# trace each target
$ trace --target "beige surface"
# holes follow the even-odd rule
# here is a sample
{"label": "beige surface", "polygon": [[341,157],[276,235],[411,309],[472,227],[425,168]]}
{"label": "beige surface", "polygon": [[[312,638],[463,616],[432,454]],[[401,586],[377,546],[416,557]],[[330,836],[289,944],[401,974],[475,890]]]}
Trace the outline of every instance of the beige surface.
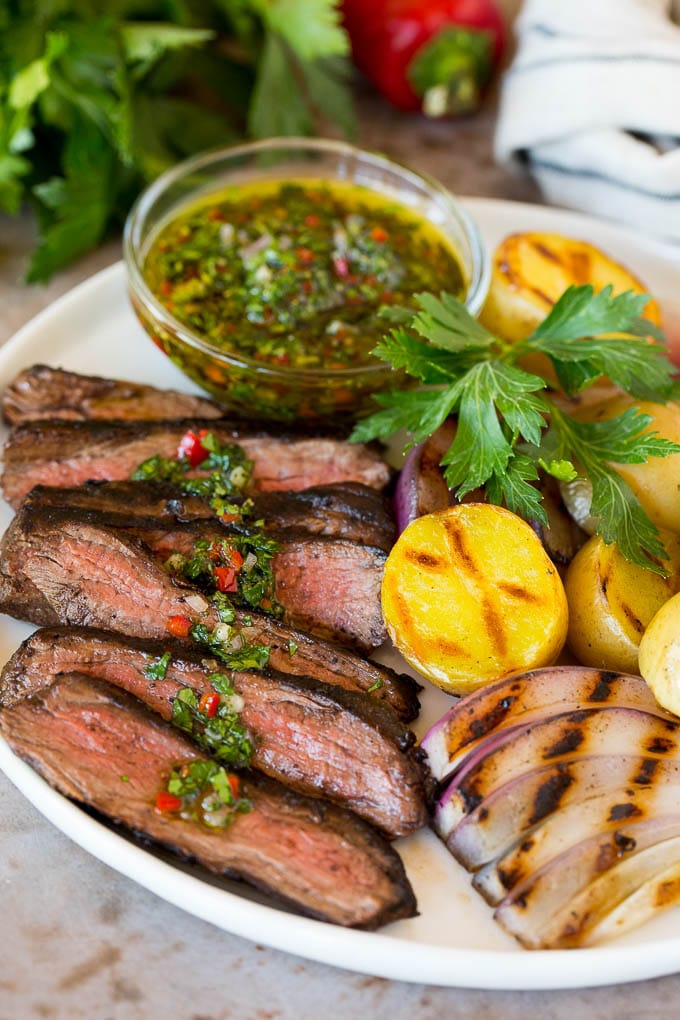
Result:
{"label": "beige surface", "polygon": [[[30,1017],[141,1020],[304,1020],[323,1017],[352,1020],[435,1020],[439,1018],[573,1020],[609,1018],[639,1020],[678,1015],[680,976],[616,988],[550,993],[509,993],[430,988],[362,976],[305,961],[226,935],[166,904],[85,854],[48,823],[0,776],[0,872],[2,949],[0,953],[0,1020],[23,1020]],[[493,164],[490,147],[494,112],[493,96],[479,116],[461,123],[433,124],[387,111],[380,102],[363,95],[360,142],[429,172],[460,193],[529,200],[538,198],[530,182],[511,177]],[[32,241],[31,221],[0,221],[0,341],[74,284],[121,256],[117,238],[42,288],[28,288],[21,282]]]}

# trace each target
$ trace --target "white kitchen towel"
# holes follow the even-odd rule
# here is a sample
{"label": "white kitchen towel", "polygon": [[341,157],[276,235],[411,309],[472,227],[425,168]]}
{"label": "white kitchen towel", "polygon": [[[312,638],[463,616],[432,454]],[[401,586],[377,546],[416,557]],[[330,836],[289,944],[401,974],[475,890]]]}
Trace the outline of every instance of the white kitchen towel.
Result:
{"label": "white kitchen towel", "polygon": [[526,0],[516,23],[518,50],[504,77],[495,142],[496,159],[526,164],[548,201],[625,222],[668,240],[680,242],[680,44],[680,0]]}

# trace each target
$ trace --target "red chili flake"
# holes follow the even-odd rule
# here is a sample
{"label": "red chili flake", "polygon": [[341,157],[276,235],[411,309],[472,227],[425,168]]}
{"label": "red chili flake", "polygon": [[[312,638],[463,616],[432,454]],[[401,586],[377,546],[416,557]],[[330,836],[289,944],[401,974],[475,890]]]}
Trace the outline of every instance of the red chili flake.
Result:
{"label": "red chili flake", "polygon": [[182,805],[182,800],[178,797],[166,791],[162,791],[158,793],[156,800],[156,809],[161,812],[168,812],[177,811]]}
{"label": "red chili flake", "polygon": [[240,513],[226,513],[221,515],[220,519],[223,523],[228,524],[232,523],[240,519]]}
{"label": "red chili flake", "polygon": [[166,623],[166,630],[173,636],[179,638],[184,638],[188,636],[192,624],[190,619],[182,615],[174,615],[169,617]]}
{"label": "red chili flake", "polygon": [[224,217],[223,211],[216,207],[208,211],[208,219],[212,221],[223,221]]}
{"label": "red chili flake", "polygon": [[275,360],[277,364],[283,365],[287,365],[290,360],[289,353],[283,352],[276,356]]}
{"label": "red chili flake", "polygon": [[236,576],[237,572],[236,569],[230,566],[220,566],[214,568],[215,577],[217,582],[218,590],[224,593],[236,592],[238,588]]}
{"label": "red chili flake", "polygon": [[168,280],[163,280],[161,284],[161,291],[163,295],[168,296],[173,293],[173,287],[172,283]]}
{"label": "red chili flake", "polygon": [[229,548],[228,555],[228,559],[230,564],[238,571],[242,567],[244,560],[243,556],[237,549]]}
{"label": "red chili flake", "polygon": [[333,260],[333,264],[336,275],[340,278],[346,278],[349,272],[349,267],[347,259],[343,256],[336,256]]}
{"label": "red chili flake", "polygon": [[370,234],[371,238],[377,243],[384,243],[388,238],[388,233],[382,227],[376,226],[371,229]]}
{"label": "red chili flake", "polygon": [[312,281],[308,279],[304,279],[302,282],[302,288],[304,292],[309,295],[314,290]]}
{"label": "red chili flake", "polygon": [[198,707],[200,712],[211,718],[215,716],[221,699],[217,693],[204,693],[200,698]]}
{"label": "red chili flake", "polygon": [[177,452],[177,456],[188,460],[192,468],[194,468],[200,465],[209,455],[209,451],[202,444],[202,440],[208,435],[208,430],[203,429],[197,434],[190,430],[186,432],[180,441]]}
{"label": "red chili flake", "polygon": [[304,247],[296,248],[296,257],[302,265],[308,265],[313,262],[315,257],[314,253],[311,249]]}
{"label": "red chili flake", "polygon": [[308,214],[304,219],[305,225],[309,227],[316,227],[320,224],[320,219],[318,215],[314,214]]}
{"label": "red chili flake", "polygon": [[240,782],[239,777],[233,774],[228,774],[228,779],[233,797],[234,799],[238,799],[240,791]]}

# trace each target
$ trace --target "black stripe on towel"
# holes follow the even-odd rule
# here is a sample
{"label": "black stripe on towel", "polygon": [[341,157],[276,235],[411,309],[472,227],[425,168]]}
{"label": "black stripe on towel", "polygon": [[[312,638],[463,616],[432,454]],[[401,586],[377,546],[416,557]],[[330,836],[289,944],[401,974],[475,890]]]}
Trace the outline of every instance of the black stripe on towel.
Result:
{"label": "black stripe on towel", "polygon": [[569,167],[534,158],[530,153],[523,155],[531,169],[545,170],[562,174],[568,176],[596,180],[629,192],[667,203],[680,202],[680,192],[670,193],[659,193],[627,182],[592,169]]}

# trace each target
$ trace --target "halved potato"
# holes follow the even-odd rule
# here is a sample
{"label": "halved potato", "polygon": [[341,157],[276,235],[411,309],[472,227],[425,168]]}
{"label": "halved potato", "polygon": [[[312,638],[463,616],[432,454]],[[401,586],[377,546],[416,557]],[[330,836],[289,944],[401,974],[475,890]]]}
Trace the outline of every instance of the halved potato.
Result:
{"label": "halved potato", "polygon": [[426,677],[450,693],[462,694],[503,676],[553,663],[565,642],[567,627],[567,603],[561,579],[532,527],[508,510],[489,504],[462,504],[419,518],[406,527],[386,561],[382,590],[383,614],[390,637],[408,661]]}
{"label": "halved potato", "polygon": [[680,592],[663,605],[650,622],[640,643],[639,656],[639,670],[660,705],[676,715],[680,715]]}
{"label": "halved potato", "polygon": [[[650,518],[660,528],[680,533],[680,452],[663,458],[653,457],[640,464],[614,464],[616,470],[632,489]],[[609,420],[634,406],[652,419],[646,431],[680,445],[680,402],[670,401],[666,404],[637,400],[621,393],[607,400],[572,412],[578,420],[592,422]],[[590,483],[577,478],[574,482],[560,483],[560,490],[565,505],[579,525],[587,531],[594,529],[593,520],[590,516]]]}
{"label": "halved potato", "polygon": [[[590,284],[598,291],[611,284],[616,295],[628,290],[646,292],[645,285],[632,273],[600,249],[587,242],[552,233],[525,232],[510,235],[500,243],[493,255],[491,285],[480,318],[486,327],[507,340],[514,341],[526,337],[550,311],[554,303],[570,285]],[[652,299],[645,308],[645,316],[658,325],[661,319],[658,305]]]}
{"label": "halved potato", "polygon": [[[479,320],[494,334],[513,342],[520,340],[529,335],[551,310],[555,302],[570,285],[591,284],[597,292],[611,283],[615,295],[628,290],[646,293],[646,287],[635,275],[598,248],[587,242],[551,233],[526,232],[513,234],[504,239],[494,252],[490,288]],[[541,355],[533,355],[522,360],[522,366],[543,376],[556,383],[556,377],[547,358]],[[658,326],[661,321],[660,310],[655,301],[650,300],[643,314]]]}
{"label": "halved potato", "polygon": [[564,582],[569,608],[568,645],[582,664],[603,669],[634,674],[638,672],[638,651],[643,634],[656,613],[680,589],[680,536],[664,532],[661,536],[669,556],[667,563],[668,576],[664,578],[625,559],[614,542],[608,546],[599,535],[593,536],[578,552],[568,568]]}

